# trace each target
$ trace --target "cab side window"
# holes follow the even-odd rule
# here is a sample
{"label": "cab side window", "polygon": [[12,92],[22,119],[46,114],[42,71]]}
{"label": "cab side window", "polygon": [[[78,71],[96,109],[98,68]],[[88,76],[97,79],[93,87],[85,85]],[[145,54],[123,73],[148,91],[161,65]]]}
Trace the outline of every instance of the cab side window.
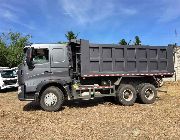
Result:
{"label": "cab side window", "polygon": [[35,49],[33,53],[33,62],[36,64],[41,64],[49,62],[49,50],[47,49]]}

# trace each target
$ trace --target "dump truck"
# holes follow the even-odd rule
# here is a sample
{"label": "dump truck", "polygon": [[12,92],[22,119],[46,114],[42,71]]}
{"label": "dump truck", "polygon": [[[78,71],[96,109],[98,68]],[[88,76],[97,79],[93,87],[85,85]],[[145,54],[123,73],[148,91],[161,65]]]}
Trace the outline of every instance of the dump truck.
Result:
{"label": "dump truck", "polygon": [[135,102],[137,98],[144,104],[151,104],[155,102],[157,95],[157,90],[159,86],[157,79],[168,77],[172,77],[174,73],[173,58],[173,46],[149,46],[106,44],[95,44],[91,43],[87,40],[79,39],[81,40],[72,40],[67,44],[34,44],[24,47],[25,56],[26,56],[23,62],[18,69],[18,81],[19,85],[18,90],[18,98],[22,101],[35,101],[39,102],[41,107],[46,111],[57,111],[61,109],[63,105],[63,103],[69,100],[83,99],[90,100],[101,97],[114,97],[119,104],[126,106],[132,106]]}

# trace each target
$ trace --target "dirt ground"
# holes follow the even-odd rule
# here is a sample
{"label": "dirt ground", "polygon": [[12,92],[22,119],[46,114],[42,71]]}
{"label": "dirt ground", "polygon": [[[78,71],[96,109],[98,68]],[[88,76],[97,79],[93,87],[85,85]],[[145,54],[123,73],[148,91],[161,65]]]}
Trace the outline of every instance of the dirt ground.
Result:
{"label": "dirt ground", "polygon": [[154,104],[148,105],[137,103],[134,106],[126,107],[119,105],[100,99],[89,101],[73,102],[69,102],[65,104],[63,110],[58,112],[48,112],[42,111],[38,104],[33,102],[22,102],[17,99],[17,92],[0,93],[0,140],[9,139],[13,140],[20,139],[39,139],[43,140],[70,139],[108,139],[106,140],[113,139],[144,139],[172,139],[176,140],[180,139],[180,82],[175,82],[171,83],[167,83],[160,89],[168,92],[158,92],[158,96],[157,100]]}

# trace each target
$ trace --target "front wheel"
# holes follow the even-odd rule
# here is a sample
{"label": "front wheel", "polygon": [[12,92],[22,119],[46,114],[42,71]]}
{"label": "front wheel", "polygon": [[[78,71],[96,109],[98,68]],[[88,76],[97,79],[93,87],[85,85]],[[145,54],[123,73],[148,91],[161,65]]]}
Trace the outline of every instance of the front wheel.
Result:
{"label": "front wheel", "polygon": [[64,96],[62,91],[57,87],[51,86],[52,87],[48,87],[42,94],[40,98],[40,106],[46,111],[57,111],[61,108],[64,101]]}
{"label": "front wheel", "polygon": [[136,101],[136,97],[137,97],[135,88],[131,85],[127,84],[124,84],[120,86],[117,91],[116,95],[118,103],[119,103],[125,106],[130,106],[134,105],[135,101]]}

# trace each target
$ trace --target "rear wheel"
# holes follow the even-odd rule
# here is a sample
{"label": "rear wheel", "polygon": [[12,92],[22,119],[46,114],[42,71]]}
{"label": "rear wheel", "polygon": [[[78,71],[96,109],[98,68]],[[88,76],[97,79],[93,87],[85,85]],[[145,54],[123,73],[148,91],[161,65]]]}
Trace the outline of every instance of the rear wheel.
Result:
{"label": "rear wheel", "polygon": [[40,98],[40,106],[46,111],[57,111],[61,108],[64,101],[64,96],[62,91],[57,87],[52,86],[48,88],[42,93],[42,94]]}
{"label": "rear wheel", "polygon": [[118,103],[119,103],[125,106],[131,106],[135,103],[136,99],[137,95],[136,97],[136,92],[135,88],[131,85],[127,84],[123,84],[122,86],[121,84],[117,91],[116,95]]}
{"label": "rear wheel", "polygon": [[144,84],[144,85],[139,91],[139,95],[138,93],[141,102],[145,104],[151,104],[155,102],[157,96],[157,92],[155,86],[151,84]]}

